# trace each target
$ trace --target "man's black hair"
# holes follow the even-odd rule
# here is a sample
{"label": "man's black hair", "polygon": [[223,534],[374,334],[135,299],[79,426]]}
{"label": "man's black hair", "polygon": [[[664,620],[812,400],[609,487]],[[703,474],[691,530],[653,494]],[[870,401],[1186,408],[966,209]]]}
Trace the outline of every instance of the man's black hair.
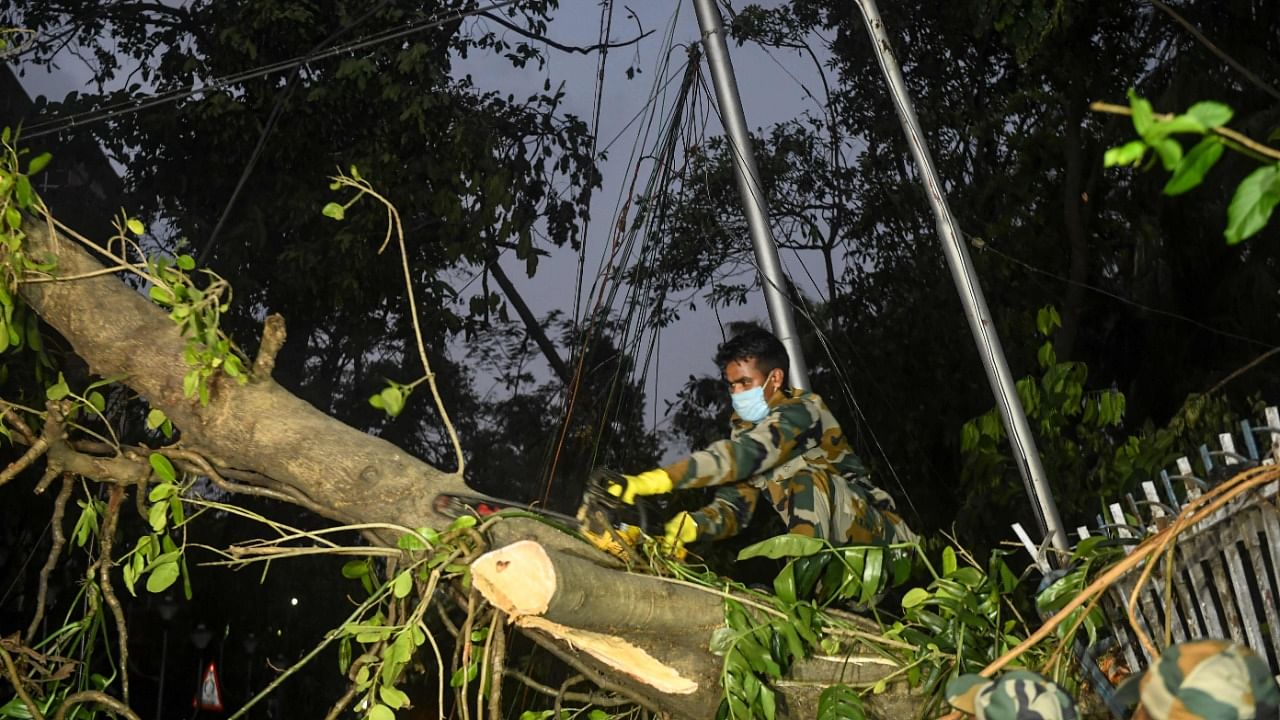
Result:
{"label": "man's black hair", "polygon": [[718,347],[714,359],[717,368],[722,369],[731,362],[743,360],[754,359],[760,370],[767,376],[773,369],[781,369],[786,377],[789,373],[789,357],[783,344],[770,332],[752,323],[736,323],[731,326],[732,336]]}

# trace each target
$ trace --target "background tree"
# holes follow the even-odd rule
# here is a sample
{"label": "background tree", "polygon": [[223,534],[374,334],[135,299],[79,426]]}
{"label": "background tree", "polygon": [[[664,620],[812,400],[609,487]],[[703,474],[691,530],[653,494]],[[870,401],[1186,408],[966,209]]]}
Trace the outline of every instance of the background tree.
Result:
{"label": "background tree", "polygon": [[[1241,252],[1222,243],[1226,203],[1244,171],[1236,160],[1213,176],[1192,203],[1158,199],[1157,175],[1103,170],[1102,153],[1130,136],[1125,120],[1089,112],[1091,100],[1122,98],[1131,86],[1162,108],[1179,111],[1198,99],[1214,99],[1240,109],[1233,126],[1264,138],[1277,123],[1277,66],[1262,48],[1274,47],[1275,7],[1247,2],[1217,16],[1209,5],[970,2],[938,6],[908,3],[882,8],[914,102],[1017,376],[1036,368],[1035,312],[1049,302],[1061,309],[1062,327],[1054,339],[1058,358],[1087,363],[1094,388],[1115,387],[1128,398],[1123,430],[1167,422],[1189,394],[1201,393],[1275,344],[1273,292],[1277,246],[1271,227]],[[815,286],[826,290],[819,310],[807,310],[830,347],[811,355],[817,389],[835,405],[886,489],[911,496],[924,529],[948,526],[956,507],[981,497],[982,515],[1030,519],[1025,499],[1013,492],[1002,502],[954,480],[960,475],[959,426],[991,405],[990,396],[938,247],[931,217],[857,10],[850,4],[805,1],[778,8],[744,7],[731,23],[740,40],[782,48],[807,47],[817,31],[834,71],[828,117],[807,119],[813,137],[800,144],[795,123],[761,132],[756,147],[779,238],[797,238],[794,208],[802,209],[821,255],[804,257]],[[671,243],[664,252],[672,267],[693,268],[675,276],[678,288],[707,284],[706,302],[732,304],[752,289],[750,271],[727,280],[718,274],[732,262],[749,271],[749,252],[735,203],[707,201],[733,192],[724,144],[706,143],[690,148],[688,185],[672,186]],[[1235,396],[1275,392],[1273,374],[1251,373],[1232,381]],[[1072,485],[1064,476],[1053,483],[1069,507],[1095,504],[1094,490]],[[993,541],[1003,530],[974,528],[975,540]],[[1006,471],[1004,483],[1016,489],[1017,476]],[[1096,72],[1099,57],[1107,57],[1107,72]]]}

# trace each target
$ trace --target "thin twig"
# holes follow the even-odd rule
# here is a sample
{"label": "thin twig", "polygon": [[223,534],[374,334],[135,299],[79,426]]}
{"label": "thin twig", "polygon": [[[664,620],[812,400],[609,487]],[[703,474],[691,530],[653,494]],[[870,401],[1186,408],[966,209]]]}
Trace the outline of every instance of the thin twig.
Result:
{"label": "thin twig", "polygon": [[[1232,141],[1258,154],[1274,160],[1280,160],[1280,149],[1273,148],[1258,142],[1241,133],[1226,127],[1210,128],[1210,132]],[[1132,110],[1128,106],[1096,101],[1090,104],[1090,109],[1096,112],[1128,116],[1132,116]],[[1152,113],[1155,119],[1166,121],[1172,119],[1175,115],[1167,113]]]}
{"label": "thin twig", "polygon": [[461,629],[461,642],[458,646],[458,654],[462,676],[461,688],[458,694],[462,720],[470,720],[469,702],[467,696],[469,673],[467,669],[474,649],[471,640],[471,633],[475,618],[477,591],[473,587],[468,594],[467,615]]}
{"label": "thin twig", "polygon": [[60,422],[57,429],[52,436],[47,432],[50,421],[46,420],[46,432],[33,442],[24,454],[0,472],[0,488],[27,468],[38,459],[48,452],[51,441],[50,437],[55,437],[60,430]]}
{"label": "thin twig", "polygon": [[412,275],[405,243],[403,226],[397,209],[389,200],[372,189],[367,183],[359,182],[343,176],[331,177],[334,181],[368,194],[383,204],[387,210],[388,224],[387,235],[378,251],[382,252],[390,240],[393,230],[396,236],[400,253],[405,285],[418,354],[421,362],[438,411],[455,450],[457,461],[456,477],[462,477],[465,469],[465,460],[457,433],[444,405],[426,351],[414,292]]}
{"label": "thin twig", "polygon": [[6,401],[0,400],[0,416],[12,426],[16,430],[22,438],[25,444],[29,446],[35,443],[37,438],[22,417],[14,410],[18,407]]}
{"label": "thin twig", "polygon": [[586,677],[582,674],[578,674],[565,679],[556,693],[553,711],[553,717],[560,718],[562,710],[562,704],[566,693],[570,687],[579,683],[586,681]]}
{"label": "thin twig", "polygon": [[114,563],[112,558],[113,538],[118,523],[119,509],[124,497],[125,489],[120,486],[111,486],[106,515],[100,537],[100,554],[98,568],[100,589],[104,600],[111,611],[117,627],[122,689],[122,694],[125,704],[129,703],[130,691],[128,665],[128,635],[126,621],[122,607],[112,587],[110,573]]}
{"label": "thin twig", "polygon": [[46,609],[48,582],[51,573],[56,566],[65,542],[65,537],[62,525],[66,508],[73,488],[72,475],[62,473],[62,484],[56,499],[51,520],[52,532],[52,542],[47,559],[39,574],[36,609],[26,634],[27,641],[31,642],[44,616]]}
{"label": "thin twig", "polygon": [[1275,347],[1260,355],[1245,365],[1237,369],[1221,380],[1203,394],[1208,395],[1215,393],[1227,384],[1260,364],[1266,360],[1280,352],[1280,347]]}
{"label": "thin twig", "polygon": [[1197,28],[1165,3],[1158,0],[1148,0],[1151,4],[1167,14],[1187,30],[1210,51],[1243,75],[1258,88],[1269,94],[1280,101],[1280,92],[1218,47],[1211,41]]}
{"label": "thin twig", "polygon": [[132,711],[127,704],[105,693],[98,691],[88,690],[75,693],[69,696],[63,701],[54,717],[54,720],[64,720],[69,708],[91,702],[104,706],[128,720],[140,720],[139,716]]}
{"label": "thin twig", "polygon": [[502,679],[504,675],[506,659],[506,637],[507,629],[504,622],[505,614],[495,608],[494,613],[494,621],[490,631],[493,642],[491,661],[491,673],[489,701],[490,715],[495,720],[502,718],[501,703]]}
{"label": "thin twig", "polygon": [[43,720],[43,716],[40,711],[38,706],[26,691],[23,685],[23,679],[19,674],[11,656],[1,645],[0,648],[0,659],[2,659],[7,673],[18,695],[28,707],[34,720]]}
{"label": "thin twig", "polygon": [[[563,694],[565,700],[584,703],[602,707],[615,707],[623,705],[636,705],[635,701],[629,698],[616,695],[607,695],[592,693],[581,693],[567,692]],[[531,689],[551,697],[555,697],[559,694],[559,690],[539,682],[519,671],[508,669],[504,671],[504,675],[520,682]]]}
{"label": "thin twig", "polygon": [[357,685],[353,683],[349,683],[348,689],[333,705],[325,716],[325,720],[336,720],[345,710],[355,698],[358,693]]}

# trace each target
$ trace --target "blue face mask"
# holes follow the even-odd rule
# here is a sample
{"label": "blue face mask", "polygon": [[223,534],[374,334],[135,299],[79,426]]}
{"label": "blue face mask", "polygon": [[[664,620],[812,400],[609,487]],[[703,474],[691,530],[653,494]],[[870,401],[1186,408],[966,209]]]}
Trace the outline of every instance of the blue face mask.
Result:
{"label": "blue face mask", "polygon": [[743,419],[755,424],[765,418],[770,410],[765,398],[763,386],[759,386],[730,395],[735,412]]}

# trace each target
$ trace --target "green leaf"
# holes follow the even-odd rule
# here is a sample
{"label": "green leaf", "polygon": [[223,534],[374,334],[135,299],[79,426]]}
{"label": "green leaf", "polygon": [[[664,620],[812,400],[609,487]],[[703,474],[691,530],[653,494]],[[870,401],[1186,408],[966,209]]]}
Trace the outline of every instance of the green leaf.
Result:
{"label": "green leaf", "polygon": [[796,600],[795,568],[793,563],[788,563],[776,577],[773,584],[775,595],[783,602],[789,604],[794,604]]}
{"label": "green leaf", "polygon": [[709,649],[714,655],[723,656],[732,648],[733,642],[737,634],[732,628],[726,627],[719,627],[712,632],[709,642]]}
{"label": "green leaf", "polygon": [[129,231],[135,235],[140,236],[145,233],[145,227],[141,221],[135,218],[129,218],[126,223],[126,226]]}
{"label": "green leaf", "polygon": [[160,428],[167,420],[166,414],[161,410],[157,408],[153,408],[148,413],[146,417],[146,428],[154,430]]}
{"label": "green leaf", "polygon": [[344,578],[351,579],[355,579],[369,574],[370,570],[367,560],[352,560],[345,563],[340,570]]}
{"label": "green leaf", "polygon": [[150,507],[148,514],[148,520],[151,527],[155,532],[161,532],[166,528],[168,519],[168,504],[157,502]]}
{"label": "green leaf", "polygon": [[869,548],[865,557],[865,562],[862,580],[861,595],[858,602],[864,606],[870,605],[881,587],[883,576],[883,561],[884,551],[882,547]]}
{"label": "green leaf", "polygon": [[1170,138],[1165,138],[1151,144],[1151,146],[1160,158],[1162,165],[1166,171],[1173,171],[1182,159],[1183,155],[1182,146],[1177,140]]}
{"label": "green leaf", "polygon": [[755,557],[764,557],[774,559],[786,557],[803,557],[813,555],[821,551],[826,544],[821,539],[788,533],[771,538],[744,548],[738,553],[738,560],[743,560]]}
{"label": "green leaf", "polygon": [[34,175],[38,173],[46,167],[50,161],[52,156],[48,151],[36,156],[29,161],[28,167],[26,173],[28,175]]}
{"label": "green leaf", "polygon": [[183,384],[184,396],[190,398],[196,395],[200,382],[199,370],[195,369],[188,372],[184,377]]}
{"label": "green leaf", "polygon": [[1186,115],[1193,117],[1207,129],[1212,129],[1224,125],[1232,119],[1233,113],[1231,108],[1221,103],[1210,101],[1201,101],[1193,105],[1187,110]]}
{"label": "green leaf", "polygon": [[168,458],[161,454],[157,453],[151,453],[148,459],[151,466],[159,478],[164,481],[172,483],[176,481],[176,472],[172,464]]}
{"label": "green leaf", "polygon": [[410,551],[419,551],[424,550],[428,547],[414,533],[403,533],[397,540],[397,545],[399,549]]}
{"label": "green leaf", "polygon": [[56,401],[65,398],[70,392],[64,377],[59,373],[57,382],[46,390],[46,396],[49,401]]}
{"label": "green leaf", "polygon": [[394,687],[384,685],[379,688],[379,696],[383,703],[394,709],[398,709],[409,705],[409,698],[405,693]]}
{"label": "green leaf", "polygon": [[903,597],[902,602],[902,606],[904,610],[918,606],[931,597],[931,595],[926,589],[917,587],[907,591]]}
{"label": "green leaf", "polygon": [[1267,224],[1274,208],[1280,201],[1280,164],[1260,167],[1244,179],[1238,187],[1228,209],[1228,225],[1224,234],[1229,245],[1237,244],[1257,233]]}
{"label": "green leaf", "polygon": [[956,581],[972,589],[979,587],[982,583],[984,579],[983,575],[977,568],[969,567],[964,567],[956,570],[950,577]]}
{"label": "green leaf", "polygon": [[101,414],[105,409],[105,400],[102,394],[97,391],[91,391],[87,397],[88,403]]}
{"label": "green leaf", "polygon": [[392,586],[393,595],[397,598],[403,598],[408,596],[413,586],[411,571],[406,570],[401,572],[393,581]]}
{"label": "green leaf", "polygon": [[1144,140],[1135,140],[1120,146],[1109,148],[1104,154],[1104,167],[1135,166],[1139,164],[1145,155],[1148,146]]}
{"label": "green leaf", "polygon": [[950,546],[943,548],[942,557],[942,573],[943,577],[947,577],[956,571],[958,565],[955,550]]}
{"label": "green leaf", "polygon": [[1221,140],[1218,136],[1211,135],[1203,139],[1184,156],[1163,189],[1164,194],[1174,196],[1187,192],[1200,184],[1207,173],[1216,163],[1225,150]]}
{"label": "green leaf", "polygon": [[330,202],[325,205],[322,210],[323,215],[338,221],[344,220],[345,210],[341,204],[335,202]]}
{"label": "green leaf", "polygon": [[96,505],[92,502],[78,501],[82,511],[78,519],[74,532],[75,542],[78,547],[83,547],[91,535],[98,531],[98,515]]}
{"label": "green leaf", "polygon": [[1154,113],[1150,102],[1139,96],[1131,87],[1128,92],[1132,114],[1132,119],[1135,130],[1141,136],[1145,136],[1154,123]]}
{"label": "green leaf", "polygon": [[148,292],[150,298],[155,302],[159,304],[170,306],[174,305],[175,299],[174,294],[169,288],[159,285],[152,285]]}
{"label": "green leaf", "polygon": [[1143,138],[1150,144],[1154,144],[1174,134],[1204,134],[1208,129],[1196,118],[1189,115],[1180,115],[1169,119],[1157,121]]}
{"label": "green leaf", "polygon": [[386,387],[380,393],[382,408],[392,417],[396,417],[403,410],[405,398],[403,392],[397,387]]}
{"label": "green leaf", "polygon": [[179,268],[185,271],[189,271],[194,269],[196,265],[194,258],[186,254],[179,254],[176,259],[176,263]]}
{"label": "green leaf", "polygon": [[153,594],[162,592],[168,588],[178,579],[180,571],[177,561],[175,560],[157,565],[151,572],[148,578],[146,585],[147,590]]}
{"label": "green leaf", "polygon": [[478,521],[476,517],[472,515],[464,515],[455,519],[448,528],[449,531],[453,531],[468,528],[474,527]]}
{"label": "green leaf", "polygon": [[1040,348],[1037,353],[1038,363],[1042,369],[1047,369],[1056,363],[1056,352],[1052,342],[1045,342]]}
{"label": "green leaf", "polygon": [[830,686],[823,691],[819,697],[816,720],[866,720],[866,714],[861,696],[853,689],[845,685],[838,684]]}
{"label": "green leaf", "polygon": [[395,715],[394,711],[385,705],[378,703],[371,707],[367,716],[367,720],[395,720]]}

